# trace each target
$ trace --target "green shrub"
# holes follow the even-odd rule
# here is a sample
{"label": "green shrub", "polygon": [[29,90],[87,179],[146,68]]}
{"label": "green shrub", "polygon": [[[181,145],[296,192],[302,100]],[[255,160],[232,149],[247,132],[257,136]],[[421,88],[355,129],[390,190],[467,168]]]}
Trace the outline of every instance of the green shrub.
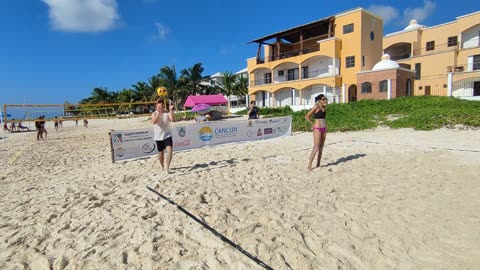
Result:
{"label": "green shrub", "polygon": [[[380,125],[384,125],[393,128],[413,128],[419,130],[430,130],[453,125],[480,126],[480,101],[473,101],[463,100],[451,97],[416,96],[414,97],[402,97],[390,100],[365,100],[343,104],[332,104],[328,105],[327,116],[326,120],[329,131],[349,131],[362,130],[374,128]],[[260,113],[261,117],[275,117],[279,116],[292,115],[292,131],[311,131],[311,125],[304,119],[309,110],[293,112],[289,106],[278,108],[261,108]],[[246,114],[248,110],[243,110],[236,113],[239,115]]]}

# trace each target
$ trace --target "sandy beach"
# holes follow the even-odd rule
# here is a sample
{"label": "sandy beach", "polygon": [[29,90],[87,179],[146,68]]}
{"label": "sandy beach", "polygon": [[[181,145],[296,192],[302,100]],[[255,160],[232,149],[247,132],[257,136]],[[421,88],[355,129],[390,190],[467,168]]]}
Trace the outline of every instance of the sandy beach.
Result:
{"label": "sandy beach", "polygon": [[68,122],[58,132],[48,123],[48,140],[37,142],[35,132],[6,134],[5,149],[0,140],[0,269],[263,269],[258,264],[210,232],[162,198],[148,190],[147,185],[174,201],[274,269],[478,269],[480,262],[480,129],[465,128],[441,129],[433,131],[395,130],[384,128],[360,132],[328,133],[322,166],[309,173],[307,166],[312,140],[312,133],[296,133],[292,136],[267,140],[224,145],[174,153],[171,174],[161,173],[158,159],[154,157],[112,163],[108,130],[151,127],[143,118],[116,120],[91,120],[88,129]]}

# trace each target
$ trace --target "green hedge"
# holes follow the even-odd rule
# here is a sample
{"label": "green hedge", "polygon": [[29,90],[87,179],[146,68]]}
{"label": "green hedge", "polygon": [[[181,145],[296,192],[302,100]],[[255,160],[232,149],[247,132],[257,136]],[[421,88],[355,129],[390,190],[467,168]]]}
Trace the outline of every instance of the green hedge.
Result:
{"label": "green hedge", "polygon": [[[329,131],[350,131],[370,129],[382,125],[388,126],[392,128],[413,128],[419,130],[430,130],[452,125],[480,126],[480,101],[473,101],[463,100],[451,97],[416,96],[418,97],[403,97],[390,100],[365,100],[344,104],[332,104],[328,105],[326,121]],[[311,127],[305,119],[308,110],[293,112],[289,106],[278,108],[260,108],[260,114],[262,118],[292,115],[293,120],[293,131],[311,131]],[[238,115],[243,115],[247,113],[247,110],[243,110],[236,113]]]}

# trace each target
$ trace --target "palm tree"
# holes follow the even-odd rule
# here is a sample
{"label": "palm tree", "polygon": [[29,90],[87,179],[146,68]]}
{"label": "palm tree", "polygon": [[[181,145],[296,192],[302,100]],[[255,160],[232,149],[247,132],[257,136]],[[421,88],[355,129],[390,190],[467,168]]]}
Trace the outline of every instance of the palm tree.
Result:
{"label": "palm tree", "polygon": [[227,71],[223,73],[222,72],[221,83],[220,87],[222,88],[222,95],[223,93],[226,97],[227,96],[228,103],[230,106],[230,96],[234,94],[234,90],[236,77],[232,72]]}
{"label": "palm tree", "polygon": [[[135,101],[135,91],[134,91],[131,89],[126,89],[124,88],[118,93],[116,101],[120,103],[131,103]],[[118,111],[122,113],[127,113],[131,111],[132,111],[133,105],[131,104],[127,104],[125,105],[121,105],[118,107]]]}
{"label": "palm tree", "polygon": [[234,92],[233,94],[240,97],[240,96],[244,96],[248,94],[248,78],[243,76],[236,76],[236,79],[234,87]]}
{"label": "palm tree", "polygon": [[157,88],[161,86],[162,86],[161,81],[161,80],[158,75],[155,75],[151,77],[148,82],[148,87],[151,93],[151,97],[150,100],[155,100],[158,96],[158,94],[156,92]]}
{"label": "palm tree", "polygon": [[179,80],[176,72],[175,65],[170,66],[172,67],[166,66],[162,67],[159,72],[158,76],[159,80],[161,86],[165,87],[167,90],[167,98],[173,100],[176,107],[179,103],[179,102],[183,102],[186,97],[188,93],[184,84],[184,80]]}
{"label": "palm tree", "polygon": [[107,90],[107,88],[101,87],[97,87],[93,89],[93,90],[90,98],[86,99],[88,101],[85,103],[109,103],[113,102],[115,97],[116,93]]}
{"label": "palm tree", "polygon": [[151,101],[151,99],[152,95],[150,86],[145,83],[140,81],[141,82],[137,82],[137,84],[132,85],[133,90],[135,93],[135,100],[140,101]]}
{"label": "palm tree", "polygon": [[202,63],[197,63],[191,67],[187,69],[183,69],[181,72],[181,76],[182,78],[190,89],[190,94],[195,95],[199,92],[199,85],[201,81],[203,78],[202,74],[204,70],[203,66],[202,68]]}

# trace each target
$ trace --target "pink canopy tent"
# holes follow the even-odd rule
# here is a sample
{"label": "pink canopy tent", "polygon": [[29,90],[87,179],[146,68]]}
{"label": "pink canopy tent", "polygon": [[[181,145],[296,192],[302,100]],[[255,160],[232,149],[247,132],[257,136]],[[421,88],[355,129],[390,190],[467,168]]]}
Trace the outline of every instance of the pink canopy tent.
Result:
{"label": "pink canopy tent", "polygon": [[195,96],[189,95],[184,105],[186,107],[192,107],[196,105],[196,104],[200,104],[217,105],[227,105],[228,103],[224,96],[218,94],[216,95],[201,95]]}

